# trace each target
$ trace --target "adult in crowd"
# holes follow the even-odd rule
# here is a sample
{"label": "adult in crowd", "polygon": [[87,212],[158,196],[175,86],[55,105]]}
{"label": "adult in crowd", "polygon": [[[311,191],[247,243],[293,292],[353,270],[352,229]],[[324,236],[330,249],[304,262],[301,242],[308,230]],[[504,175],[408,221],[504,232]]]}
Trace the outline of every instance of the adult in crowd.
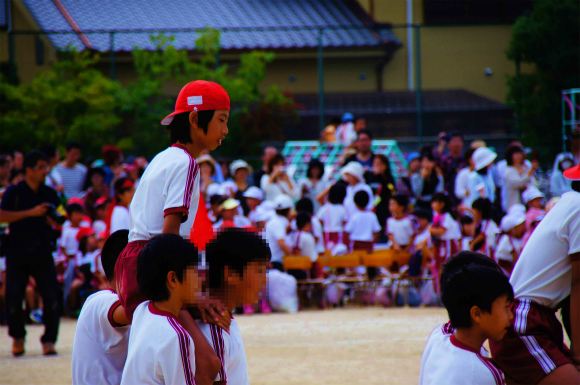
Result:
{"label": "adult in crowd", "polygon": [[121,164],[123,160],[123,155],[122,150],[118,147],[114,145],[104,145],[101,152],[103,158],[104,164],[103,169],[106,175],[104,183],[108,186],[111,186],[115,179],[121,176],[122,169],[121,168]]}
{"label": "adult in crowd", "polygon": [[41,146],[40,151],[42,152],[47,156],[50,170],[47,176],[45,181],[45,185],[54,189],[58,194],[62,194],[65,189],[61,176],[55,168],[59,164],[60,160],[60,155],[58,150],[55,145],[49,144]]}
{"label": "adult in crowd", "polygon": [[407,155],[407,165],[408,171],[406,176],[401,176],[396,182],[395,191],[399,194],[406,196],[408,199],[410,204],[414,205],[416,201],[415,195],[414,195],[411,181],[412,175],[418,172],[421,166],[421,155],[417,152],[412,152]]}
{"label": "adult in crowd", "polygon": [[270,146],[263,148],[261,156],[262,166],[260,169],[255,170],[252,176],[254,186],[259,187],[261,186],[261,182],[263,175],[268,174],[268,164],[272,157],[278,153],[277,148]]}
{"label": "adult in crowd", "polygon": [[343,164],[343,166],[353,161],[360,163],[363,167],[365,171],[372,169],[373,162],[375,155],[371,150],[372,141],[373,137],[369,130],[360,130],[357,134],[356,147],[357,153],[346,158]]}
{"label": "adult in crowd", "polygon": [[534,175],[538,167],[538,161],[533,161],[530,167],[524,163],[525,156],[522,147],[517,145],[513,145],[507,148],[505,156],[506,166],[500,179],[502,180],[501,193],[501,203],[502,209],[505,213],[515,204],[522,204],[521,193],[528,187],[538,185]]}
{"label": "adult in crowd", "polygon": [[571,181],[563,176],[564,171],[574,166],[574,159],[572,153],[559,153],[555,159],[552,172],[550,176],[550,194],[554,197],[559,197],[563,194],[567,192],[572,191],[571,185]]}
{"label": "adult in crowd", "polygon": [[[390,216],[389,205],[389,200],[395,193],[395,181],[391,171],[389,159],[385,155],[381,154],[378,154],[374,157],[372,171],[365,172],[365,178],[366,182],[371,188],[376,198],[378,198],[378,203],[375,208],[375,213],[382,229],[385,230],[386,220]],[[383,230],[381,233],[381,237],[385,236]],[[386,242],[387,239],[381,238]]]}
{"label": "adult in crowd", "polygon": [[54,232],[46,213],[61,202],[55,191],[44,184],[49,168],[48,158],[42,152],[34,151],[26,155],[24,160],[25,180],[10,187],[3,196],[0,205],[0,222],[9,223],[9,243],[6,255],[6,293],[9,333],[13,340],[12,354],[18,356],[25,354],[25,335],[24,318],[22,306],[30,275],[35,279],[37,288],[43,300],[43,320],[45,327],[45,332],[41,339],[44,355],[56,355],[55,344],[57,338],[59,325],[58,302],[58,286],[56,270],[52,252],[54,248]]}
{"label": "adult in crowd", "polygon": [[14,150],[12,154],[13,162],[12,169],[12,173],[14,174],[23,171],[23,164],[24,156],[22,152],[18,150]]}
{"label": "adult in crowd", "polygon": [[283,194],[296,198],[298,190],[293,179],[286,171],[286,165],[284,157],[280,154],[276,153],[270,160],[268,166],[268,173],[262,176],[260,185],[265,195],[265,200],[274,201],[278,195]]}
{"label": "adult in crowd", "polygon": [[431,199],[433,194],[444,191],[444,181],[442,176],[436,171],[436,161],[432,153],[426,150],[421,157],[421,166],[420,170],[411,176],[411,183],[413,192],[416,199],[416,206],[426,210],[431,210]]}
{"label": "adult in crowd", "polygon": [[472,148],[468,148],[464,154],[464,159],[467,163],[467,166],[461,169],[457,175],[455,179],[454,190],[455,197],[461,202],[461,205],[466,206],[468,202],[469,192],[468,184],[471,173],[474,171],[475,167],[473,159],[473,154],[476,150]]}
{"label": "adult in crowd", "polygon": [[435,158],[435,159],[439,159],[443,157],[445,153],[446,150],[447,140],[446,141],[447,136],[446,132],[442,131],[438,133],[438,144],[436,148],[432,151]]}
{"label": "adult in crowd", "polygon": [[238,159],[230,164],[230,173],[232,177],[233,181],[237,185],[237,190],[235,194],[234,193],[234,198],[239,201],[243,211],[244,216],[248,216],[250,209],[247,203],[246,198],[244,195],[250,186],[248,182],[248,178],[252,173],[252,168],[245,160]]}
{"label": "adult in crowd", "polygon": [[354,142],[357,138],[356,132],[354,128],[354,116],[351,112],[347,112],[342,115],[341,124],[338,126],[335,134],[338,141],[344,144],[349,145]]}
{"label": "adult in crowd", "polygon": [[101,168],[97,167],[95,168],[91,168],[88,173],[84,191],[86,191],[84,195],[84,205],[87,215],[93,220],[95,220],[95,204],[99,198],[104,197],[107,199],[112,196],[109,185],[105,184],[106,172]]}
{"label": "adult in crowd", "polygon": [[321,207],[316,198],[328,187],[328,180],[325,176],[324,164],[315,158],[309,161],[307,170],[306,177],[297,181],[298,189],[302,198],[307,198],[311,200],[314,206],[314,213]]}
{"label": "adult in crowd", "polygon": [[444,182],[444,188],[449,194],[453,205],[457,205],[459,200],[455,195],[454,187],[456,178],[459,171],[467,166],[467,162],[464,158],[463,153],[464,140],[462,135],[459,132],[455,131],[445,137],[446,142],[449,152],[441,157],[438,162],[438,164],[443,174]]}
{"label": "adult in crowd", "polygon": [[215,182],[211,179],[215,176],[217,167],[215,160],[208,154],[204,154],[197,158],[196,162],[200,168],[200,180],[201,178],[200,187],[203,196],[207,196],[208,187]]}
{"label": "adult in crowd", "polygon": [[[507,163],[507,159],[502,159],[495,164],[495,172],[497,173],[497,177],[495,178],[496,186],[499,188],[501,188],[503,184],[503,178],[505,174],[505,170],[508,165]],[[515,139],[510,139],[507,144],[506,150],[514,146],[522,149],[522,152],[524,152],[523,145],[519,140]],[[531,162],[524,157],[524,164],[527,168],[531,168]]]}
{"label": "adult in crowd", "polygon": [[471,173],[469,177],[468,186],[469,195],[466,201],[466,207],[471,207],[471,204],[478,198],[487,198],[493,203],[495,200],[496,195],[495,193],[496,187],[491,169],[497,156],[497,154],[486,147],[481,147],[474,151],[472,158],[474,162],[475,172]]}
{"label": "adult in crowd", "polygon": [[65,160],[55,167],[56,171],[61,175],[64,187],[64,194],[68,199],[80,196],[84,185],[87,173],[87,168],[79,162],[81,155],[81,147],[80,143],[72,141],[66,145]]}

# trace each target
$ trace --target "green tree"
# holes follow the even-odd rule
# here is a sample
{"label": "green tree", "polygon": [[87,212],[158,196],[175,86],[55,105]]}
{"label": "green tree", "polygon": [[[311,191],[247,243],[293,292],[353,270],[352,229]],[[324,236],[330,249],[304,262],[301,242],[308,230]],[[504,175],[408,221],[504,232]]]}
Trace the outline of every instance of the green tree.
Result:
{"label": "green tree", "polygon": [[544,154],[556,151],[561,144],[560,132],[561,124],[561,90],[580,86],[579,70],[580,66],[580,17],[579,2],[575,0],[535,0],[533,11],[519,18],[512,29],[512,37],[507,52],[508,59],[516,62],[518,68],[520,63],[530,63],[534,65],[534,72],[529,74],[518,73],[514,76],[507,79],[508,91],[507,103],[512,107],[517,115],[518,127],[527,145],[545,148]]}
{"label": "green tree", "polygon": [[11,85],[4,78],[0,79],[0,142],[3,148],[16,148],[29,151],[45,143],[52,143],[63,146],[68,141],[74,140],[82,142],[88,154],[98,155],[101,145],[114,139],[116,127],[122,120],[114,113],[121,89],[119,84],[107,78],[94,68],[99,59],[98,55],[87,52],[77,52],[72,50],[61,53],[62,60],[54,64],[51,68],[36,75],[32,82],[27,84]]}

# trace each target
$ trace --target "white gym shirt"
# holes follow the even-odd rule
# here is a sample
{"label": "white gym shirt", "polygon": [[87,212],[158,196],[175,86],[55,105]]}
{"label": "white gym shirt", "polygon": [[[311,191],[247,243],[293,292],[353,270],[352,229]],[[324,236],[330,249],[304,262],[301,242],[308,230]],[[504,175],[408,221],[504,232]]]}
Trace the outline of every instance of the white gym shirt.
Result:
{"label": "white gym shirt", "polygon": [[372,242],[374,239],[374,233],[379,232],[381,228],[375,213],[368,211],[363,211],[357,210],[351,217],[345,226],[344,231],[348,233],[350,241],[361,241]]}
{"label": "white gym shirt", "polygon": [[570,295],[572,276],[572,263],[570,255],[580,252],[580,193],[572,191],[562,195],[561,199],[548,213],[535,229],[523,250],[510,277],[510,282],[514,290],[515,299],[529,299],[541,305],[554,309],[564,299]]}
{"label": "white gym shirt", "polygon": [[348,216],[346,208],[341,204],[336,204],[326,203],[320,208],[316,214],[316,217],[321,221],[322,221],[324,232],[343,232],[344,223],[348,221]]}
{"label": "white gym shirt", "polygon": [[82,308],[80,315],[77,322],[74,340],[72,358],[72,380],[74,385],[94,384],[98,385],[107,384],[116,385],[121,382],[121,377],[127,356],[130,326],[117,326],[112,319],[112,313],[120,303],[117,294],[110,290],[103,290],[89,296]]}
{"label": "white gym shirt", "polygon": [[173,314],[155,308],[151,301],[145,301],[138,305],[134,313],[131,328],[128,353],[120,385],[149,384],[177,384],[194,385],[195,365],[194,342],[187,332]]}
{"label": "white gym shirt", "polygon": [[129,241],[148,240],[154,236],[162,233],[165,215],[175,213],[184,214],[180,228],[180,236],[188,238],[197,212],[200,196],[200,186],[199,167],[194,159],[182,145],[174,144],[173,146],[156,155],[147,168],[141,179],[130,206],[130,226]]}
{"label": "white gym shirt", "polygon": [[400,245],[405,246],[409,245],[411,241],[411,237],[416,234],[415,226],[411,218],[407,216],[402,217],[404,218],[397,219],[393,217],[389,217],[386,222],[386,227],[385,234],[392,234],[394,239],[396,243]]}
{"label": "white gym shirt", "polygon": [[478,353],[455,339],[453,335],[454,330],[449,322],[439,326],[432,332],[423,351],[420,374],[419,385],[505,385],[504,374],[489,359],[489,353],[482,347]]}

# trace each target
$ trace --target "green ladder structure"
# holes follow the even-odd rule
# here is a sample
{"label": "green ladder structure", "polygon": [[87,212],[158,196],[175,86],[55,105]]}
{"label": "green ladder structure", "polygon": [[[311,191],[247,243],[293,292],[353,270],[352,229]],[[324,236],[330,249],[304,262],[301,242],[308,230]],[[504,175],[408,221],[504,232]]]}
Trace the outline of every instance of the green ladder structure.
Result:
{"label": "green ladder structure", "polygon": [[[316,158],[325,165],[325,169],[331,172],[329,180],[335,181],[340,177],[339,173],[341,166],[342,157],[347,146],[345,144],[336,142],[332,143],[321,143],[317,141],[287,141],[282,153],[286,160],[287,167],[295,170],[293,174],[294,179],[296,180],[306,177],[309,160]],[[383,154],[389,159],[392,173],[395,178],[407,175],[407,163],[395,140],[373,140],[371,148],[375,154]]]}
{"label": "green ladder structure", "polygon": [[578,131],[580,128],[580,88],[574,88],[576,89],[563,90],[562,93],[562,151],[566,152],[566,143],[569,134],[573,131]]}

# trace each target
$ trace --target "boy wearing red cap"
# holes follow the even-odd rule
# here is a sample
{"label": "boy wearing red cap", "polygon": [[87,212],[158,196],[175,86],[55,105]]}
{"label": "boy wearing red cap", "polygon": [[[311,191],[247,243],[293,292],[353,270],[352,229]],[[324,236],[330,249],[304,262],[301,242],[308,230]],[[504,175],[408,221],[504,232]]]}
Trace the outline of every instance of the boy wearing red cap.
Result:
{"label": "boy wearing red cap", "polygon": [[216,83],[198,80],[184,86],[177,97],[175,111],[163,119],[161,124],[168,126],[172,146],[156,155],[147,168],[141,179],[130,206],[130,224],[129,243],[118,259],[116,266],[116,275],[119,297],[129,319],[131,319],[136,306],[146,298],[138,290],[136,276],[138,255],[150,238],[161,233],[170,233],[188,237],[195,219],[200,199],[200,185],[199,168],[195,160],[203,150],[213,150],[221,144],[228,132],[227,124],[229,116],[230,100],[225,90]]}
{"label": "boy wearing red cap", "polygon": [[[518,259],[510,278],[510,282],[514,290],[514,300],[512,307],[515,317],[512,325],[501,342],[490,341],[491,352],[497,364],[514,383],[527,384],[580,384],[580,350],[580,165],[564,171],[564,177],[572,181],[572,191],[564,194],[559,201],[549,212],[536,228]],[[556,317],[555,312],[569,301],[570,313],[562,311],[563,322],[569,326],[567,331],[571,341],[570,350],[564,343],[562,324]]]}

